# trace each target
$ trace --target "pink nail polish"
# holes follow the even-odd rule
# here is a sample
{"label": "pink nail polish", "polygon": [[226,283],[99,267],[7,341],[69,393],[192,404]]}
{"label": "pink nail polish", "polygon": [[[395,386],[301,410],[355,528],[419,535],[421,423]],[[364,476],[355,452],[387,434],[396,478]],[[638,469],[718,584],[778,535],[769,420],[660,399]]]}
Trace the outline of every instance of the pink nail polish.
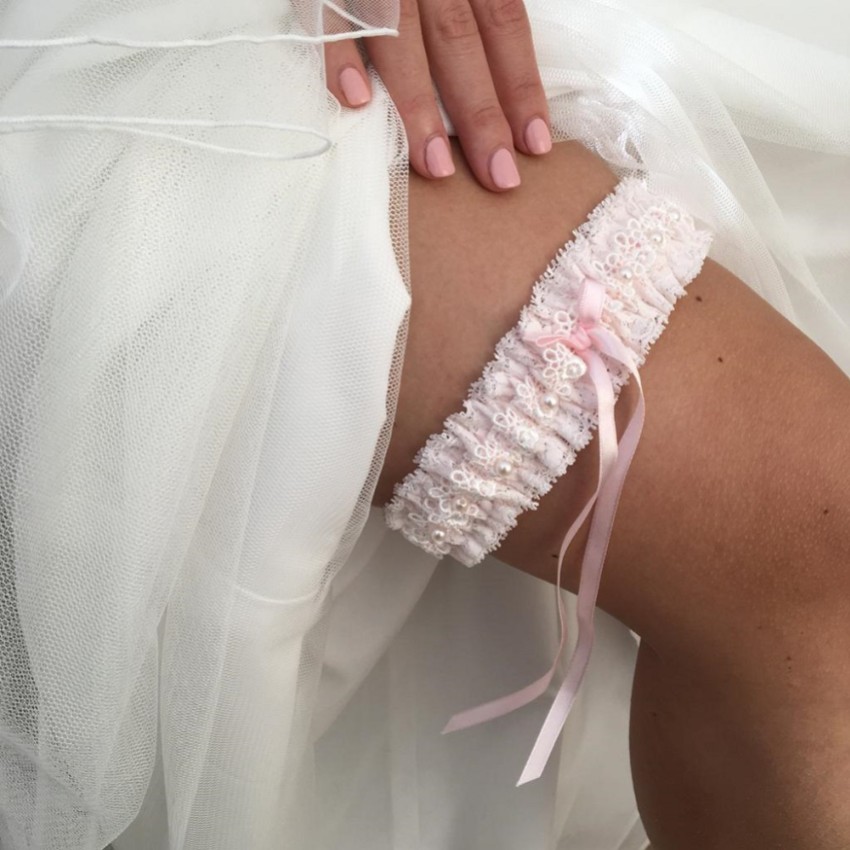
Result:
{"label": "pink nail polish", "polygon": [[360,73],[354,68],[349,66],[342,70],[339,75],[339,84],[345,98],[349,106],[353,107],[357,107],[368,103],[371,98],[368,86]]}
{"label": "pink nail polish", "polygon": [[490,164],[490,174],[496,186],[501,189],[510,189],[519,186],[521,181],[515,162],[509,150],[505,148],[501,148],[491,157]]}
{"label": "pink nail polish", "polygon": [[432,177],[439,178],[448,177],[455,173],[455,167],[453,163],[451,153],[448,144],[442,136],[434,136],[427,144],[425,150],[425,160],[427,168]]}
{"label": "pink nail polish", "polygon": [[552,148],[552,141],[549,129],[545,121],[542,118],[538,117],[529,122],[525,131],[525,140],[528,147],[531,152],[538,155],[548,153]]}

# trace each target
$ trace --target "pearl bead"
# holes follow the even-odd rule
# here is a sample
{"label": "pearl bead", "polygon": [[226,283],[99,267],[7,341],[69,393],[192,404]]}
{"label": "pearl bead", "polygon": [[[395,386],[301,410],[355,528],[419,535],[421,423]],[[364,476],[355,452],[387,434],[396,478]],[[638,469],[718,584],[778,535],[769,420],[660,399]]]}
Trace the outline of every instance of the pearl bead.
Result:
{"label": "pearl bead", "polygon": [[674,210],[670,212],[670,217],[674,222],[678,222],[679,221],[681,217],[680,213],[676,210]]}
{"label": "pearl bead", "polygon": [[630,281],[633,277],[633,272],[630,268],[626,267],[620,270],[620,277],[626,281]]}
{"label": "pearl bead", "polygon": [[581,361],[577,362],[571,362],[565,367],[565,371],[568,378],[574,380],[584,376],[587,366]]}
{"label": "pearl bead", "polygon": [[465,509],[468,505],[468,500],[464,497],[457,497],[454,503],[456,508],[461,510]]}
{"label": "pearl bead", "polygon": [[663,236],[660,232],[656,231],[649,236],[651,240],[655,245],[660,245],[663,241]]}
{"label": "pearl bead", "polygon": [[434,541],[438,543],[442,543],[445,539],[446,535],[445,531],[440,529],[436,529],[432,531],[431,537]]}
{"label": "pearl bead", "polygon": [[507,461],[500,461],[497,466],[497,470],[498,474],[502,476],[506,476],[510,474],[513,469],[512,464]]}
{"label": "pearl bead", "polygon": [[551,409],[555,409],[558,405],[558,401],[557,397],[553,394],[547,394],[542,397],[541,401],[544,407]]}

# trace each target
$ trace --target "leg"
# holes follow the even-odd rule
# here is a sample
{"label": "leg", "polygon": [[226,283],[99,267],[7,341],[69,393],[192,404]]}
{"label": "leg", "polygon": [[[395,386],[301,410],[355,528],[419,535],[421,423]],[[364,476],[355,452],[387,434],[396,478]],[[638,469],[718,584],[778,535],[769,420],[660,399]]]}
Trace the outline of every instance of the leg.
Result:
{"label": "leg", "polygon": [[[738,279],[710,263],[674,312],[669,326],[642,369],[648,409],[643,438],[624,489],[598,603],[643,637],[632,704],[632,768],[641,812],[656,850],[736,850],[788,846],[801,850],[836,850],[850,842],[850,816],[842,799],[850,778],[850,733],[843,715],[850,705],[850,629],[850,576],[850,443],[845,432],[850,409],[850,383],[829,359]],[[460,404],[501,336],[514,324],[535,279],[572,228],[609,192],[615,180],[599,161],[575,144],[564,144],[543,161],[522,160],[524,186],[513,195],[492,196],[462,174],[441,185],[415,179],[411,188],[411,258],[415,296],[396,427],[375,500],[383,505],[395,483],[412,468],[413,454]],[[552,582],[560,538],[592,490],[596,470],[595,445],[589,447],[534,511],[526,514],[496,554],[505,562]],[[564,586],[576,591],[584,534],[568,552]],[[628,387],[617,406],[621,419],[633,399]]]}

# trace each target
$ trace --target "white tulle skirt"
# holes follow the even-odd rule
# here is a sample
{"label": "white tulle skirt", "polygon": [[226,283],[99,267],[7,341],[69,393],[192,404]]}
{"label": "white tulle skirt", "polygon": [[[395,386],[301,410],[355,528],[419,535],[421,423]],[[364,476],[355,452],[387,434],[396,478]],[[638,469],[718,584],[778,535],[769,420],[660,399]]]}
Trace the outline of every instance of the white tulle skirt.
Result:
{"label": "white tulle skirt", "polygon": [[[403,130],[381,85],[367,109],[343,112],[325,92],[321,62],[323,4],[280,0],[0,0],[0,847],[7,850],[193,850],[551,850],[640,850],[646,845],[628,775],[628,703],[637,643],[626,627],[600,613],[592,664],[556,755],[542,779],[518,789],[513,785],[548,705],[534,705],[491,724],[445,737],[438,733],[451,713],[526,684],[548,667],[558,634],[549,588],[492,560],[473,571],[432,559],[386,529],[369,503],[388,439],[398,387],[409,297],[406,239],[407,162]],[[528,0],[537,49],[558,138],[578,138],[623,174],[637,172],[684,203],[718,233],[712,254],[820,344],[850,375],[850,10],[842,1]],[[350,5],[344,37],[391,30],[397,13],[391,1]]]}

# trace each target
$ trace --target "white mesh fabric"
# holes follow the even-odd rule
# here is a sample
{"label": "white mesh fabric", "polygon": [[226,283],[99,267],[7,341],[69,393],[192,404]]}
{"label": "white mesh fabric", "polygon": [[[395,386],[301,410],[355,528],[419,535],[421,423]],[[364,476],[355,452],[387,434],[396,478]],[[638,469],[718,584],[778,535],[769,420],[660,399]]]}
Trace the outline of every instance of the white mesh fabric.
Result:
{"label": "white mesh fabric", "polygon": [[[98,850],[132,822],[154,775],[136,835],[115,841],[117,850],[222,850],[317,846],[331,811],[349,850],[392,846],[393,836],[416,834],[398,813],[341,806],[367,772],[377,795],[396,786],[400,768],[374,761],[376,711],[353,717],[342,709],[370,666],[347,679],[323,670],[325,641],[356,643],[356,635],[334,633],[332,581],[362,525],[389,431],[385,411],[395,403],[406,305],[406,159],[400,126],[380,85],[369,109],[346,114],[325,94],[319,50],[308,39],[319,11],[301,13],[281,0],[152,3],[145,0],[0,0],[0,249],[0,846],[5,850]],[[710,4],[533,0],[528,4],[558,134],[580,138],[623,172],[645,171],[652,186],[679,199],[718,230],[715,254],[850,369],[848,208],[835,200],[850,191],[850,45],[837,43],[828,1],[782,4],[785,17],[824,21],[819,30],[770,29],[775,5],[749,0],[745,22]],[[560,806],[574,783],[568,747],[547,794],[513,800],[470,786],[476,750],[491,751],[486,734],[460,750],[465,771],[452,769],[450,740],[438,753],[442,774],[421,785],[421,807],[437,819],[427,825],[449,847],[475,847],[475,819],[458,818],[449,801],[473,802],[483,818],[490,811],[511,848],[511,824],[557,823],[551,843],[585,840],[590,824]],[[390,646],[412,596],[399,593],[356,609],[376,648]],[[320,745],[310,727],[320,710],[365,733],[343,751]],[[481,698],[510,688],[480,633],[476,673]],[[427,685],[443,706],[464,707],[480,694],[446,695],[433,671]],[[400,720],[393,685],[367,695]],[[376,29],[393,22],[379,3],[358,15]],[[801,75],[779,74],[790,40]],[[512,754],[528,743],[504,726]],[[325,30],[336,34],[340,22],[322,12]],[[504,775],[510,785],[517,765],[506,756]],[[397,658],[426,652],[408,645]]]}
{"label": "white mesh fabric", "polygon": [[[764,172],[801,149],[820,162],[833,155],[832,177],[842,185],[850,174],[850,35],[841,54],[816,42],[792,41],[768,26],[774,4],[749,3],[763,23],[756,24],[719,14],[707,3],[671,4],[641,0],[614,2],[542,0],[534,4],[535,41],[546,87],[554,101],[555,122],[563,135],[584,140],[621,172],[646,171],[651,188],[672,192],[719,233],[712,256],[732,269],[782,313],[797,323],[849,372],[846,311],[842,316],[826,292],[835,282],[814,278],[806,255],[850,256],[847,212],[835,217],[834,192],[823,182],[814,208],[799,212],[780,207]],[[833,0],[822,0],[810,12],[828,29]],[[794,232],[799,215],[810,222],[807,232]],[[790,74],[783,62],[806,69],[803,76]],[[703,35],[701,24],[706,19],[715,24]],[[812,226],[820,230],[821,238],[810,239]]]}
{"label": "white mesh fabric", "polygon": [[0,92],[0,133],[31,132],[40,128],[87,130],[175,140],[187,145],[257,157],[283,160],[318,155],[329,148],[328,120],[338,106],[329,102],[320,71],[304,72],[319,63],[323,41],[397,33],[398,0],[355,0],[339,5],[330,0],[240,0],[232,3],[201,0],[75,0],[0,0]]}
{"label": "white mesh fabric", "polygon": [[[297,695],[316,686],[322,657],[303,656],[303,635],[322,609],[330,582],[362,524],[387,437],[386,409],[397,387],[404,314],[409,300],[405,283],[406,159],[403,135],[377,85],[375,110],[343,116],[324,88],[320,51],[313,43],[226,41],[223,45],[113,47],[89,43],[1,49],[2,118],[61,115],[86,121],[0,121],[0,217],[5,251],[0,304],[0,847],[7,848],[100,848],[123,831],[137,813],[153,771],[158,729],[168,782],[168,841],[172,847],[279,847],[281,828],[292,832],[309,717]],[[2,39],[91,34],[156,39],[287,33],[296,27],[282,3],[3,3]],[[323,156],[303,159],[305,134],[253,128],[260,121],[318,129],[336,144]],[[365,187],[344,179],[359,168],[374,176]],[[167,126],[168,119],[207,121],[208,127]],[[91,116],[131,117],[125,124],[87,121]],[[392,9],[375,3],[372,12],[391,16]],[[333,232],[332,257],[321,233]],[[167,128],[167,139],[146,131]]]}

